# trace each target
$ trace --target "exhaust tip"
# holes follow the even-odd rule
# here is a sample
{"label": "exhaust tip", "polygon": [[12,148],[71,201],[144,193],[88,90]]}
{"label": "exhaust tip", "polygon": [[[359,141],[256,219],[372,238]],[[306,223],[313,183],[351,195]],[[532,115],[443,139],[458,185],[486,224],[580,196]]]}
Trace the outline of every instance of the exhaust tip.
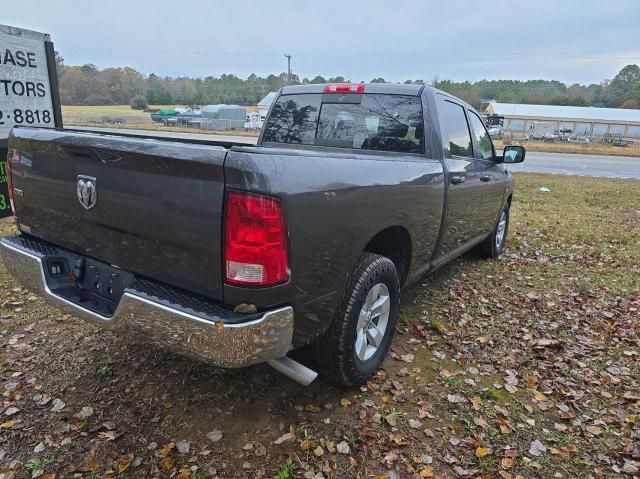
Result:
{"label": "exhaust tip", "polygon": [[311,384],[315,380],[318,375],[318,373],[298,362],[286,356],[285,356],[268,361],[268,364],[276,370],[302,385],[307,386]]}

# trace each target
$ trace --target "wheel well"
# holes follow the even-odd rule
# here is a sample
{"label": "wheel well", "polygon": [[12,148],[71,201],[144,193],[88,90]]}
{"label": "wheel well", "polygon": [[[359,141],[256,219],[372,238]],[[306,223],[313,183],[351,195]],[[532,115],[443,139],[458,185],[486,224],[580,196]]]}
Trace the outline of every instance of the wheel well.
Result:
{"label": "wheel well", "polygon": [[376,234],[365,247],[363,251],[381,255],[390,259],[396,267],[398,274],[401,286],[403,285],[407,278],[412,255],[412,244],[410,234],[404,227],[398,226],[394,226],[385,229]]}

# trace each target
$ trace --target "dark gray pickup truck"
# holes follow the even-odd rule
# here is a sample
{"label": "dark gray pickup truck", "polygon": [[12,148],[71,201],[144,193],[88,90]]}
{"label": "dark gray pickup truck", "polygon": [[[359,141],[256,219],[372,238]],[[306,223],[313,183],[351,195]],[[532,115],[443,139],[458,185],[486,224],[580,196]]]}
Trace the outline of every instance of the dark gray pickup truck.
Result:
{"label": "dark gray pickup truck", "polygon": [[487,257],[498,257],[505,246],[514,182],[504,164],[524,161],[523,147],[509,147],[499,156],[478,114],[461,100],[427,86],[379,84],[332,84],[284,87],[270,110],[257,146],[59,129],[15,128],[10,136],[8,160],[12,206],[20,233],[0,241],[0,251],[7,269],[23,284],[55,306],[88,321],[224,367],[239,367],[264,362],[306,385],[317,376],[313,370],[286,356],[295,349],[309,344],[318,369],[335,382],[350,386],[362,383],[377,370],[389,348],[398,317],[400,288],[475,246]]}

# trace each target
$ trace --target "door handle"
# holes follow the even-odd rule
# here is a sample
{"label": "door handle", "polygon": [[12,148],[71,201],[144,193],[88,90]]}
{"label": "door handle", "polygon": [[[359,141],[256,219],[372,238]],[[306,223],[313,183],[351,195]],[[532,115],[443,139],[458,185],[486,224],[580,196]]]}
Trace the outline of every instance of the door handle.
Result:
{"label": "door handle", "polygon": [[484,182],[488,182],[491,181],[492,177],[489,175],[482,175],[480,178],[480,180]]}
{"label": "door handle", "polygon": [[452,176],[451,179],[451,183],[454,184],[460,184],[465,182],[465,176]]}

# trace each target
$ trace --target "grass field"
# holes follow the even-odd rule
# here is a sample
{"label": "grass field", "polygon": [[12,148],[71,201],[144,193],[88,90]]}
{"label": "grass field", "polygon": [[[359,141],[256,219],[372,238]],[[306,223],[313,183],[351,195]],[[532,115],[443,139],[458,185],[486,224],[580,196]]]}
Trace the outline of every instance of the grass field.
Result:
{"label": "grass field", "polygon": [[[63,118],[89,118],[105,116],[121,116],[129,118],[142,118],[149,119],[149,114],[141,110],[134,110],[128,105],[113,105],[91,106],[67,105],[62,105]],[[149,108],[168,109],[173,109],[179,105],[154,105]]]}
{"label": "grass field", "polygon": [[[264,366],[225,371],[135,342],[125,336],[103,331],[45,305],[42,300],[15,283],[0,265],[0,387],[4,393],[0,426],[0,475],[18,479],[37,477],[176,477],[182,479],[254,477],[303,478],[592,478],[637,477],[640,469],[640,219],[640,181],[517,173],[507,250],[499,260],[484,260],[470,252],[403,292],[400,323],[390,353],[378,375],[361,388],[344,390],[320,379],[305,389]],[[12,220],[0,221],[0,235],[15,231]],[[546,194],[537,190],[542,183],[552,190]]]}
{"label": "grass field", "polygon": [[[134,110],[128,105],[115,105],[93,106],[63,105],[62,108],[63,118],[97,118],[103,116],[121,116],[129,118],[140,118],[149,119],[150,114],[140,110]],[[151,105],[150,108],[157,109],[173,109],[177,107],[185,107],[180,105]],[[247,111],[254,111],[257,107],[251,106],[247,106]]]}

